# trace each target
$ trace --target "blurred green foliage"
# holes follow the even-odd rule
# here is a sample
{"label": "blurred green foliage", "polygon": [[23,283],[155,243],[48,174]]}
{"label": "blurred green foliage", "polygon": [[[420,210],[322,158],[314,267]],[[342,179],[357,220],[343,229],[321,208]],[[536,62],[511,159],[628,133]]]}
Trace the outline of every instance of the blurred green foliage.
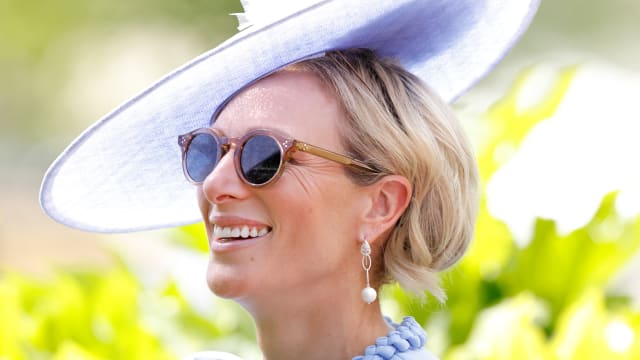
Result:
{"label": "blurred green foliage", "polygon": [[[615,212],[615,193],[603,198],[599,211],[587,225],[568,234],[558,234],[553,221],[539,218],[527,244],[517,244],[506,226],[489,214],[484,199],[481,205],[474,241],[467,255],[457,267],[443,276],[449,298],[446,305],[423,301],[408,295],[396,286],[384,288],[383,307],[394,316],[411,314],[429,330],[431,348],[445,359],[640,359],[640,311],[632,307],[628,299],[606,291],[611,279],[640,247],[640,219],[621,219]],[[172,280],[160,289],[146,289],[125,266],[119,265],[107,272],[62,272],[49,281],[34,280],[14,273],[4,273],[0,279],[0,317],[2,324],[0,335],[0,359],[171,359],[195,350],[216,349],[251,355],[257,354],[251,320],[243,310],[231,302],[215,299],[215,314],[211,316],[198,312]],[[481,175],[484,184],[501,165],[493,153],[505,144],[516,148],[533,126],[552,115],[572,80],[575,69],[569,68],[564,71],[549,94],[535,106],[522,110],[515,106],[521,90],[531,73],[525,70],[510,93],[488,111],[485,120],[491,129],[478,152]],[[178,245],[201,253],[207,251],[203,232],[199,224],[174,230]]]}
{"label": "blurred green foliage", "polygon": [[16,274],[6,273],[0,283],[0,317],[2,321],[2,332],[0,336],[0,359],[110,359],[143,358],[168,359],[172,358],[157,337],[142,322],[138,305],[141,295],[141,289],[137,280],[124,267],[117,267],[106,273],[60,273],[54,279],[45,282],[37,281]]}
{"label": "blurred green foliage", "polygon": [[[16,138],[34,141],[45,141],[53,134],[58,135],[63,133],[52,117],[60,116],[73,117],[73,109],[65,109],[65,115],[56,114],[67,79],[73,74],[74,56],[78,55],[75,45],[87,46],[82,42],[89,42],[98,47],[112,34],[117,34],[121,29],[134,26],[151,28],[155,25],[175,32],[179,30],[189,34],[190,40],[195,40],[202,45],[201,51],[205,51],[235,32],[236,20],[228,13],[242,11],[238,0],[195,0],[187,1],[165,0],[134,0],[119,2],[75,0],[43,1],[23,0],[0,0],[0,109],[0,145],[5,142],[14,142]],[[166,49],[169,55],[173,49]],[[88,87],[92,79],[87,79]],[[83,105],[79,99],[77,106]]]}
{"label": "blurred green foliage", "polygon": [[[445,359],[640,359],[640,312],[630,306],[629,300],[606,292],[609,282],[640,247],[640,218],[624,221],[615,212],[615,194],[610,194],[603,199],[599,210],[588,224],[566,235],[559,235],[552,220],[538,219],[527,244],[518,246],[507,227],[488,212],[485,198],[481,204],[474,243],[458,267],[444,276],[449,298],[445,308],[437,305],[425,306],[396,287],[388,290],[399,304],[398,313],[411,313],[430,330],[430,335],[442,340],[439,349]],[[561,101],[575,73],[574,67],[564,70],[547,96],[532,108],[521,110],[516,106],[518,97],[532,72],[525,70],[508,95],[485,114],[491,130],[478,154],[481,177],[485,184],[500,166],[494,153],[502,146],[517,147],[533,126],[551,116]]]}
{"label": "blurred green foliage", "polygon": [[135,0],[117,3],[97,1],[67,0],[63,2],[44,1],[0,0],[0,37],[3,57],[17,56],[30,61],[37,61],[52,43],[65,36],[78,31],[92,31],[96,29],[123,26],[128,23],[146,23],[160,22],[166,25],[175,25],[196,28],[202,36],[212,40],[210,35],[219,33],[225,29],[232,29],[236,19],[226,14],[233,11],[241,12],[240,2],[233,0],[193,0],[189,1],[155,0]]}
{"label": "blurred green foliage", "polygon": [[168,281],[165,287],[154,289],[145,288],[122,263],[107,271],[72,271],[60,272],[50,279],[38,280],[15,273],[5,272],[0,279],[0,318],[2,322],[0,337],[0,359],[172,359],[176,359],[196,349],[221,347],[239,349],[254,347],[251,320],[234,304],[228,301],[217,300],[212,302],[217,314],[209,319],[197,312],[186,300],[173,281]]}

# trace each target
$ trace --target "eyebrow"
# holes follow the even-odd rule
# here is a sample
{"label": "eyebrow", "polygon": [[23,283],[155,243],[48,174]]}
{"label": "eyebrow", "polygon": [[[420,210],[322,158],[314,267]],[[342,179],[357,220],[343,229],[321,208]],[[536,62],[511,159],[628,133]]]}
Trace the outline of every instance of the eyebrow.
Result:
{"label": "eyebrow", "polygon": [[250,126],[244,129],[242,133],[235,136],[230,136],[225,132],[221,129],[215,126],[215,122],[210,126],[210,128],[215,131],[219,134],[226,137],[231,138],[239,138],[252,131],[260,130],[264,130],[271,131],[290,139],[299,140],[295,137],[290,135],[290,134],[279,129],[274,128],[267,125],[261,126]]}

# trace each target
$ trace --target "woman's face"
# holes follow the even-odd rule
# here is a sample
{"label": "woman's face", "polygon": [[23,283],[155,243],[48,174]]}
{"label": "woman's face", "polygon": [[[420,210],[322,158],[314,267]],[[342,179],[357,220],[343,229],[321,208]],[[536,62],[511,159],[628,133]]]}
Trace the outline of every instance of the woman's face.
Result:
{"label": "woman's face", "polygon": [[[347,177],[341,165],[304,152],[295,152],[278,181],[263,188],[253,188],[242,182],[235,172],[232,150],[223,157],[218,165],[198,189],[198,200],[206,226],[211,252],[207,278],[210,289],[220,296],[249,301],[275,295],[316,296],[331,296],[331,291],[360,291],[350,285],[359,273],[359,221],[366,205],[366,197],[362,196],[363,188],[356,185]],[[282,71],[255,83],[236,96],[224,109],[212,127],[228,137],[239,137],[253,129],[272,129],[289,137],[344,154],[337,125],[344,115],[339,103],[315,75],[302,71]],[[243,229],[249,238],[242,238]]]}

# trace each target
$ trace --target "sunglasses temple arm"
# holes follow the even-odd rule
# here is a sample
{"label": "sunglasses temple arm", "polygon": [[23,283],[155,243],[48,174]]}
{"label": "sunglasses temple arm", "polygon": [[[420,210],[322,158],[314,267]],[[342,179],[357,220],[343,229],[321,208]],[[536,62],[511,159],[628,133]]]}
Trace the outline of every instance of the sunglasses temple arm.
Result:
{"label": "sunglasses temple arm", "polygon": [[332,161],[348,166],[354,166],[368,171],[375,172],[379,172],[370,166],[360,161],[325,149],[309,144],[302,142],[296,142],[295,146],[298,150],[312,154],[326,159]]}

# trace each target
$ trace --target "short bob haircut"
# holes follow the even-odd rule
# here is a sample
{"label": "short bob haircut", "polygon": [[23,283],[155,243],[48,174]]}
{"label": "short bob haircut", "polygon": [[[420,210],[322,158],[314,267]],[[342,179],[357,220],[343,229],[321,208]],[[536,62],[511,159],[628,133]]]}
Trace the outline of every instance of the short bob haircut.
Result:
{"label": "short bob haircut", "polygon": [[478,181],[477,166],[469,141],[449,106],[436,95],[418,78],[391,60],[378,58],[373,51],[364,48],[327,52],[324,56],[308,59],[289,66],[285,69],[309,71],[317,75],[342,103],[347,121],[339,125],[344,147],[351,156],[364,161],[373,167],[381,170],[382,174],[374,174],[346,168],[349,175],[357,184],[370,185],[386,174],[404,175],[412,184],[413,191],[410,203],[384,244],[382,250],[382,263],[375,283],[382,284],[395,280],[405,289],[418,294],[428,291],[442,302],[446,298],[437,273],[455,264],[465,252],[472,238],[478,205]]}

